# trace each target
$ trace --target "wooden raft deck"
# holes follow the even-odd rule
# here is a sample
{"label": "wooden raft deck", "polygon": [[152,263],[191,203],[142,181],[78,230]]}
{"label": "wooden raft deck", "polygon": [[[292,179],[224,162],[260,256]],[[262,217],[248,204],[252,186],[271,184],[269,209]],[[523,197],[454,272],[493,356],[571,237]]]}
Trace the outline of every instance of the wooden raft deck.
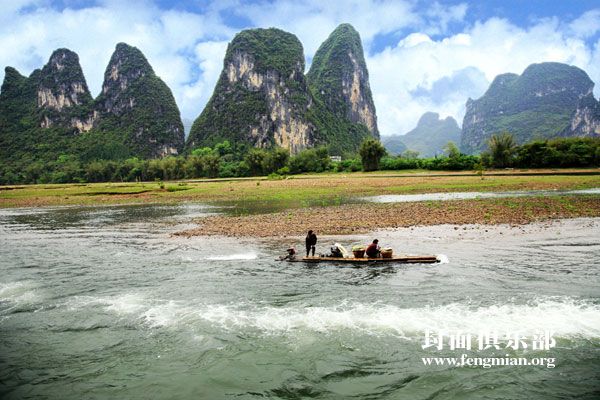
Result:
{"label": "wooden raft deck", "polygon": [[435,263],[439,262],[436,255],[411,256],[405,255],[407,256],[398,256],[390,258],[347,258],[319,257],[313,256],[299,258],[291,262],[319,263],[323,262],[338,263],[367,264],[370,263]]}

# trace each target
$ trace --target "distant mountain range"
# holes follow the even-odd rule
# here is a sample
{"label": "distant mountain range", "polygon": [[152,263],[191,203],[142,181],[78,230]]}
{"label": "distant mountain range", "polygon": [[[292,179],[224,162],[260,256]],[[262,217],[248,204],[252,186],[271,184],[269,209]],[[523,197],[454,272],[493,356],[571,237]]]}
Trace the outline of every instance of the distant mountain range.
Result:
{"label": "distant mountain range", "polygon": [[188,137],[192,126],[194,121],[190,119],[186,118],[182,118],[182,121],[184,129],[184,133],[186,138]]}
{"label": "distant mountain range", "polygon": [[[0,94],[0,162],[20,170],[33,163],[75,159],[83,163],[99,159],[154,158],[190,152],[198,146],[211,146],[228,139],[238,152],[253,147],[267,148],[279,145],[294,154],[304,149],[322,145],[328,146],[332,154],[354,153],[362,141],[369,137],[379,138],[376,113],[360,37],[350,24],[343,24],[335,29],[314,55],[309,73],[305,74],[303,47],[295,35],[274,28],[245,30],[237,34],[228,46],[221,74],[209,102],[194,122],[186,120],[187,140],[184,135],[184,125],[170,89],[156,74],[140,50],[123,43],[118,43],[106,69],[101,93],[94,99],[90,93],[76,54],[68,49],[59,49],[53,52],[47,64],[26,77],[13,68],[7,66]],[[600,104],[593,96],[593,83],[585,72],[575,67],[557,63],[543,63],[530,65],[521,75],[507,74],[498,76],[480,99],[467,101],[462,131],[451,117],[442,119],[435,113],[424,113],[415,129],[402,136],[385,137],[383,141],[391,153],[400,153],[407,149],[418,151],[422,157],[440,154],[447,141],[459,143],[463,152],[476,153],[483,150],[492,134],[507,131],[513,134],[519,143],[558,136],[592,136],[600,134]]]}
{"label": "distant mountain range", "polygon": [[118,44],[106,69],[102,91],[96,99],[92,98],[76,54],[68,49],[57,49],[43,68],[25,77],[13,68],[7,67],[0,94],[0,161],[6,164],[23,166],[31,163],[55,161],[59,156],[84,162],[100,159],[122,159],[130,157],[154,158],[180,154],[200,146],[212,146],[226,139],[239,151],[249,147],[284,147],[294,154],[304,149],[321,145],[328,145],[332,153],[354,152],[365,137],[379,137],[377,122],[360,36],[351,25],[341,24],[317,50],[308,75],[304,74],[304,57],[302,45],[294,35],[275,28],[245,30],[236,35],[228,47],[222,72],[213,94],[201,115],[192,123],[186,121],[189,133],[185,143],[183,122],[171,91],[155,73],[143,54],[136,48],[123,43]]}
{"label": "distant mountain range", "polygon": [[413,151],[417,151],[421,157],[430,157],[441,154],[444,146],[450,141],[458,144],[460,141],[461,131],[455,119],[450,117],[441,120],[438,113],[428,112],[421,116],[416,127],[404,135],[399,135],[384,137],[382,141],[387,150],[392,154],[400,154],[408,149]]}
{"label": "distant mountain range", "polygon": [[459,144],[461,151],[467,154],[478,153],[487,149],[487,142],[493,134],[505,132],[511,133],[519,145],[534,140],[573,136],[600,136],[600,102],[593,97],[594,84],[585,72],[579,68],[559,63],[548,62],[530,65],[521,76],[509,73],[497,76],[483,96],[477,100],[467,99],[462,131],[451,117],[441,121],[436,113],[425,113],[420,119],[416,128],[406,134],[384,137],[383,142],[391,154],[399,154],[407,149],[418,151],[421,157],[429,157],[441,153],[444,145],[449,141]]}

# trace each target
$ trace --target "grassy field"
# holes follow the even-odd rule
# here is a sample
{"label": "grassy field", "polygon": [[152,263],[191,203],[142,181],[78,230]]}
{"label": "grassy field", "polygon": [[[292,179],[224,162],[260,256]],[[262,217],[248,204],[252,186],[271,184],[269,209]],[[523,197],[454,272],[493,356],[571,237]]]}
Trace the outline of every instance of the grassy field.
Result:
{"label": "grassy field", "polygon": [[462,173],[454,173],[413,171],[394,174],[388,172],[308,175],[295,176],[279,180],[269,180],[262,178],[251,178],[228,180],[185,181],[173,182],[67,184],[8,186],[0,187],[0,207],[29,207],[53,205],[85,205],[106,204],[194,202],[276,202],[287,203],[291,206],[330,205],[352,197],[374,195],[443,192],[535,190],[562,190],[596,188],[600,186],[600,169],[580,170],[574,172],[598,173],[598,175],[564,175],[567,171],[536,171],[536,175],[528,175],[531,171],[513,171],[511,175],[494,175],[489,173],[483,178]]}

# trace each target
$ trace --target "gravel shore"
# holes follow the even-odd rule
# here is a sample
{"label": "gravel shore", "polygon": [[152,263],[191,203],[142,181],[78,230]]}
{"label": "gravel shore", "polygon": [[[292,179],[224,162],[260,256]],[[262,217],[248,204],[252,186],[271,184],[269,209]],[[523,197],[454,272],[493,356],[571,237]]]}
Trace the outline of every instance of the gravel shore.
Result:
{"label": "gravel shore", "polygon": [[547,220],[582,217],[600,217],[600,196],[562,196],[560,197],[539,197],[423,202],[383,204],[362,204],[296,209],[278,213],[242,216],[212,216],[195,220],[200,225],[196,228],[176,233],[176,235],[189,237],[203,235],[211,236],[215,235],[235,237],[283,237],[304,235],[310,228],[322,235],[338,235],[359,234],[385,228],[394,228],[425,225],[452,224],[507,224],[518,225]]}

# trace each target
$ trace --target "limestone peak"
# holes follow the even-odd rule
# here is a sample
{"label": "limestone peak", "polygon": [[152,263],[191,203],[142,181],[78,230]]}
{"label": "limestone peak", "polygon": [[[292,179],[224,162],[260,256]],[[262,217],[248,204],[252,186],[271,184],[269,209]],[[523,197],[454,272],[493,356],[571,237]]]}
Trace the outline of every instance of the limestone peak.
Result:
{"label": "limestone peak", "polygon": [[341,24],[336,28],[319,48],[315,54],[307,78],[315,96],[324,101],[330,111],[339,117],[347,118],[352,122],[364,125],[373,137],[379,138],[375,108],[369,82],[369,77],[359,33],[349,24]]}

